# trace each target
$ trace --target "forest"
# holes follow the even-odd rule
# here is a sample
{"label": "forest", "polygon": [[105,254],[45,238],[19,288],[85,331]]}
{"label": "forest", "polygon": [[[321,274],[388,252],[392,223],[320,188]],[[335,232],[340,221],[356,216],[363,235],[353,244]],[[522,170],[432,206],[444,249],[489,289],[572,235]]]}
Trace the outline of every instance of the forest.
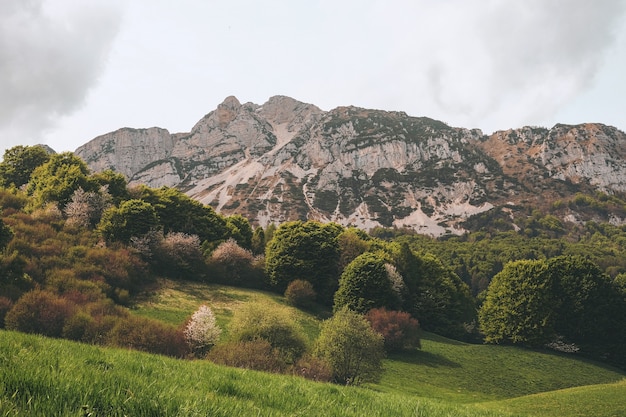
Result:
{"label": "forest", "polygon": [[[345,384],[377,379],[380,359],[385,352],[419,348],[419,329],[471,343],[511,344],[581,355],[626,368],[626,227],[591,222],[581,225],[564,224],[548,212],[531,211],[521,230],[499,230],[493,218],[469,219],[485,225],[475,232],[437,239],[398,229],[375,229],[369,232],[332,223],[297,221],[256,228],[240,215],[224,216],[173,188],[130,187],[122,175],[111,170],[92,174],[85,163],[72,153],[49,154],[39,146],[17,146],[6,151],[0,166],[0,328],[95,344],[126,347],[178,357],[206,357],[218,363],[239,365],[247,354],[248,366],[284,372],[288,368],[306,369],[309,376]],[[283,295],[295,307],[321,312],[327,319],[313,350],[307,348],[287,317],[274,317],[260,306],[233,319],[228,342],[218,342],[220,331],[209,308],[200,309],[182,326],[176,327],[132,314],[134,301],[161,278],[251,288]],[[361,352],[371,363],[353,369],[337,362],[336,350],[343,336],[368,348]],[[576,197],[576,201],[601,208],[603,204],[626,204],[616,197],[599,194]]]}

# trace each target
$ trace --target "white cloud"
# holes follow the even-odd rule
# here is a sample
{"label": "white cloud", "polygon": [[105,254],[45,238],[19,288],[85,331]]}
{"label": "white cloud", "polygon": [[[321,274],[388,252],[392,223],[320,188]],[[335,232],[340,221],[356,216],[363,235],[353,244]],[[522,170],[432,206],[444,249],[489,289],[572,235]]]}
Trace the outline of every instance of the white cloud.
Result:
{"label": "white cloud", "polygon": [[3,146],[34,143],[40,140],[43,131],[55,125],[57,118],[75,111],[83,102],[88,91],[93,86],[105,65],[108,51],[119,26],[121,15],[118,9],[102,2],[79,3],[59,0],[39,0],[19,1],[1,0],[0,5],[0,92],[0,136]]}

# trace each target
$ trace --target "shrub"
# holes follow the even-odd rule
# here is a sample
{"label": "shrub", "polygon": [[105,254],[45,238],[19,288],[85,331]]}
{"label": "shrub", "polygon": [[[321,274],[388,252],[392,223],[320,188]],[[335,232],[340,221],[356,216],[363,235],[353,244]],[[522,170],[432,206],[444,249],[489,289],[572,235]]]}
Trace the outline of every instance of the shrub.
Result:
{"label": "shrub", "polygon": [[192,316],[184,329],[185,338],[192,352],[199,357],[203,357],[217,341],[221,333],[221,329],[216,323],[215,317],[211,309],[203,304]]}
{"label": "shrub", "polygon": [[331,367],[324,359],[310,355],[303,355],[292,367],[292,374],[308,379],[319,382],[327,382],[331,381],[333,375]]}
{"label": "shrub", "polygon": [[191,278],[204,268],[204,263],[199,236],[178,232],[170,232],[159,243],[157,252],[159,268],[173,278]]}
{"label": "shrub", "polygon": [[286,365],[279,351],[273,348],[267,340],[259,339],[231,342],[215,346],[207,355],[207,359],[217,364],[255,370],[278,373],[282,372],[286,369]]}
{"label": "shrub", "polygon": [[93,326],[94,320],[89,314],[83,311],[80,311],[75,314],[66,320],[62,330],[62,338],[78,341],[88,341],[84,339],[86,334],[89,328]]}
{"label": "shrub", "polygon": [[418,321],[405,312],[387,310],[384,308],[371,309],[367,314],[366,318],[374,330],[383,336],[385,349],[388,352],[413,349],[421,347],[419,335],[419,325]]}
{"label": "shrub", "polygon": [[60,298],[50,292],[39,290],[34,290],[23,295],[6,314],[5,321],[6,328],[10,330],[15,330],[27,333],[34,333],[52,337],[61,337],[65,320],[73,315],[76,307],[66,299]]}
{"label": "shrub", "polygon": [[0,296],[0,328],[4,328],[5,327],[4,323],[5,317],[8,311],[12,308],[13,304],[13,302],[9,298],[2,296]]}
{"label": "shrub", "polygon": [[323,323],[320,334],[316,342],[314,355],[328,362],[332,370],[332,382],[357,385],[363,382],[376,382],[382,374],[382,360],[384,356],[384,350],[383,337],[374,331],[363,316],[344,307]]}
{"label": "shrub", "polygon": [[265,305],[258,303],[252,303],[246,305],[240,310],[236,312],[230,325],[230,333],[232,341],[250,341],[259,339],[267,341],[271,346],[279,352],[282,359],[288,364],[293,364],[306,350],[306,341],[300,330],[293,321],[286,310],[280,310],[272,309]]}
{"label": "shrub", "polygon": [[183,357],[187,355],[188,351],[183,333],[178,329],[172,326],[153,320],[141,317],[134,316],[130,316],[124,319],[120,319],[112,330],[111,335],[110,343],[119,346],[154,353],[177,357]]}
{"label": "shrub", "polygon": [[235,240],[231,238],[221,244],[211,253],[210,264],[216,271],[219,282],[229,285],[239,286],[254,287],[263,287],[263,278],[262,269],[258,268],[256,260],[252,252],[239,246]]}
{"label": "shrub", "polygon": [[306,308],[312,306],[315,301],[316,293],[311,283],[305,280],[294,280],[288,285],[284,295],[285,295],[287,301],[291,306]]}

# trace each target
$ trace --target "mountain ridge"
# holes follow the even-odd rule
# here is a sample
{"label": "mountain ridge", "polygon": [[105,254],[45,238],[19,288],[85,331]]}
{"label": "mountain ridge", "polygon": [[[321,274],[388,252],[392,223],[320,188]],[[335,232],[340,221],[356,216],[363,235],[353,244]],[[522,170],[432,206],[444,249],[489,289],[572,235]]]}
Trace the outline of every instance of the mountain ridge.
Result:
{"label": "mountain ridge", "polygon": [[[463,222],[473,215],[520,204],[540,205],[581,192],[626,193],[626,135],[614,127],[593,123],[574,125],[558,124],[551,128],[525,127],[485,135],[481,130],[453,127],[431,118],[408,116],[405,112],[376,110],[345,106],[326,111],[286,96],[273,96],[265,104],[241,103],[231,96],[198,121],[189,132],[173,133],[161,128],[136,129],[124,128],[96,137],[75,151],[95,172],[112,169],[124,174],[132,184],[178,187],[192,197],[226,214],[241,214],[260,226],[291,220],[315,219],[370,229],[377,226],[407,228],[434,236],[465,233]],[[564,221],[582,221],[579,213],[562,213]],[[626,217],[619,213],[611,218],[612,223],[624,224]]]}

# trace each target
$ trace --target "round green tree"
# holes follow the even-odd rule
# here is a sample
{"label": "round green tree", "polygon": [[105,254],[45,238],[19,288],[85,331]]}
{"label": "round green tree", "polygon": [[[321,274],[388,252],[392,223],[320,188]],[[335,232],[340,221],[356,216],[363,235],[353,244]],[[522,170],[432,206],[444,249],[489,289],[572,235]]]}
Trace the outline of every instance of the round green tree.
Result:
{"label": "round green tree", "polygon": [[41,146],[16,146],[9,149],[5,150],[2,162],[0,162],[0,185],[7,187],[12,185],[19,188],[28,182],[32,173],[35,169],[48,161],[51,155]]}
{"label": "round green tree", "polygon": [[395,294],[392,288],[392,284],[389,278],[384,258],[374,253],[364,253],[353,260],[345,269],[339,281],[339,287],[334,297],[334,310],[337,311],[345,307],[357,312],[364,314],[373,308],[384,307],[392,308],[396,301]]}
{"label": "round green tree", "polygon": [[154,207],[145,201],[133,199],[125,201],[118,207],[114,207],[106,211],[103,215],[99,225],[98,229],[101,234],[109,242],[118,241],[125,243],[129,243],[132,237],[141,237],[159,226],[159,222]]}

